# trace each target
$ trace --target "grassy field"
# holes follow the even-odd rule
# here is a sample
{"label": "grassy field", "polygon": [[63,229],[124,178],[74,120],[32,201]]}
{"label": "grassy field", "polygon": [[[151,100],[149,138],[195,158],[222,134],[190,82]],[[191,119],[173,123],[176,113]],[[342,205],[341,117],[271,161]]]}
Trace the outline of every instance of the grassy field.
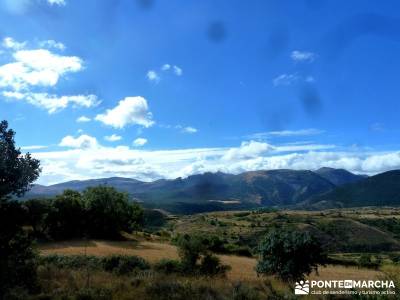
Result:
{"label": "grassy field", "polygon": [[[255,249],[262,236],[272,228],[285,226],[310,231],[323,241],[329,250],[329,255],[335,263],[319,268],[318,273],[311,273],[308,279],[323,280],[335,280],[352,279],[356,280],[391,279],[400,285],[400,266],[393,263],[392,254],[400,254],[400,209],[379,209],[366,208],[355,210],[348,209],[321,211],[247,211],[219,212],[169,218],[168,222],[161,227],[149,229],[145,232],[125,235],[124,241],[87,240],[75,240],[41,243],[37,245],[42,256],[55,254],[68,255],[81,255],[106,256],[120,254],[141,257],[153,265],[163,259],[178,259],[178,250],[172,243],[174,236],[181,234],[203,234],[207,236],[217,236],[225,243],[226,249],[249,249],[247,256],[235,255],[231,252],[217,254],[222,263],[231,267],[225,277],[190,277],[179,275],[169,275],[165,277],[152,271],[137,274],[133,276],[119,276],[99,270],[88,272],[84,270],[70,270],[50,268],[42,268],[40,274],[41,282],[49,293],[55,289],[78,291],[88,286],[100,290],[104,288],[112,293],[114,299],[158,299],[160,294],[169,293],[175,289],[190,294],[193,299],[203,299],[203,293],[211,293],[209,299],[248,299],[267,299],[273,297],[277,299],[293,299],[293,287],[271,276],[258,277],[255,271],[257,260]],[[361,268],[356,264],[363,253],[370,253],[374,259],[380,258],[381,264],[375,268]],[[306,299],[324,299],[323,297],[313,295]],[[246,294],[246,298],[241,298],[240,293]]]}
{"label": "grassy field", "polygon": [[[74,240],[76,241],[68,241],[53,243],[48,243],[40,246],[39,248],[42,255],[58,254],[67,255],[86,255],[105,256],[114,254],[131,255],[135,255],[143,258],[152,263],[157,262],[164,258],[174,259],[178,259],[178,253],[175,246],[165,243],[154,241],[125,241],[115,242],[94,240],[84,241]],[[381,271],[368,269],[361,269],[357,267],[349,266],[328,265],[320,268],[318,274],[313,274],[309,277],[313,279],[317,278],[322,280],[329,279],[373,279],[383,275]],[[232,280],[259,281],[263,279],[257,276],[255,271],[256,259],[247,257],[231,255],[218,255],[223,263],[231,266],[231,270],[227,274],[228,279]]]}

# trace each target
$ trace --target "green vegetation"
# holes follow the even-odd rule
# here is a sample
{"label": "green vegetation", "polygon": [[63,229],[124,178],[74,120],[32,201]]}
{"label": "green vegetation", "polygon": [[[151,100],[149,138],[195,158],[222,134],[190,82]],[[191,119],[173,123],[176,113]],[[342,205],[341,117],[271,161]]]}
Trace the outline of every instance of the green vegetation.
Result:
{"label": "green vegetation", "polygon": [[38,178],[40,172],[39,161],[31,158],[30,154],[22,156],[20,150],[15,147],[14,138],[15,132],[8,128],[8,124],[5,120],[0,123],[0,238],[0,299],[11,292],[12,289],[18,288],[29,291],[34,291],[38,286],[36,272],[36,254],[32,247],[31,238],[22,230],[23,220],[23,211],[18,203],[10,200],[10,195],[23,195],[28,189],[30,184]]}
{"label": "green vegetation", "polygon": [[319,265],[323,265],[326,261],[326,257],[319,242],[307,233],[297,231],[279,230],[275,230],[267,234],[261,242],[259,248],[260,257],[256,269],[258,274],[275,275],[284,280],[292,282],[302,280],[313,271],[317,270]]}
{"label": "green vegetation", "polygon": [[143,209],[137,204],[129,201],[127,194],[116,191],[113,187],[100,186],[98,187],[89,188],[82,193],[70,190],[67,190],[53,199],[34,199],[26,201],[22,204],[27,211],[27,216],[25,225],[31,226],[36,237],[44,239],[62,240],[83,237],[90,237],[110,239],[119,239],[121,231],[125,231],[129,232],[141,228],[143,224]]}

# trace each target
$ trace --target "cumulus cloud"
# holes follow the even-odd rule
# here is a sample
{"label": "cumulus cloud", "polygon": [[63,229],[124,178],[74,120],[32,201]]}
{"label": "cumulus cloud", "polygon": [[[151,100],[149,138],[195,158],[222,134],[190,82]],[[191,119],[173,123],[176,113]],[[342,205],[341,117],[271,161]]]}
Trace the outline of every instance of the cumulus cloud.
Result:
{"label": "cumulus cloud", "polygon": [[298,62],[312,62],[314,61],[316,57],[315,53],[311,52],[295,50],[294,52],[293,50],[290,56],[293,61]]}
{"label": "cumulus cloud", "polygon": [[151,81],[157,83],[160,81],[160,77],[157,72],[153,70],[149,70],[146,75],[146,76],[150,82]]}
{"label": "cumulus cloud", "polygon": [[143,146],[148,142],[148,140],[144,138],[138,138],[134,140],[133,143],[134,145],[138,147]]}
{"label": "cumulus cloud", "polygon": [[2,46],[5,48],[15,50],[19,50],[23,49],[26,45],[28,43],[24,42],[18,42],[13,39],[14,38],[9,37],[5,37],[2,42]]}
{"label": "cumulus cloud", "polygon": [[105,136],[104,138],[106,141],[113,142],[121,140],[122,138],[121,136],[114,134],[113,134],[109,136]]}
{"label": "cumulus cloud", "polygon": [[222,158],[226,160],[239,159],[243,159],[254,158],[259,156],[268,151],[274,150],[274,147],[266,143],[254,141],[246,141],[241,143],[240,147],[233,148],[229,149],[226,153]]}
{"label": "cumulus cloud", "polygon": [[89,122],[92,120],[88,117],[84,116],[80,116],[80,117],[76,119],[76,122],[81,123]]}
{"label": "cumulus cloud", "polygon": [[76,138],[72,136],[67,136],[63,138],[59,144],[59,146],[64,147],[72,148],[87,149],[93,149],[98,147],[98,144],[97,139],[91,136],[87,135],[82,135]]}
{"label": "cumulus cloud", "polygon": [[[54,53],[47,49],[35,49],[33,50],[25,49],[26,42],[22,43],[17,42],[11,38],[7,38],[3,40],[3,46],[12,50],[11,56],[13,60],[0,66],[0,93],[9,100],[17,100],[24,101],[35,106],[45,109],[50,113],[54,113],[66,108],[71,105],[73,107],[92,107],[98,105],[100,102],[94,94],[85,95],[80,94],[74,95],[63,95],[49,94],[46,88],[55,88],[61,79],[71,73],[75,73],[83,70],[83,60],[76,56],[65,56]],[[63,49],[65,46],[52,40],[41,42],[49,47]]]}
{"label": "cumulus cloud", "polygon": [[183,72],[182,68],[179,67],[175,65],[174,64],[173,68],[175,75],[180,76],[184,73]]}
{"label": "cumulus cloud", "polygon": [[74,107],[84,107],[89,108],[98,105],[100,102],[96,95],[71,95],[59,96],[52,94],[43,93],[21,92],[15,92],[5,91],[1,93],[5,97],[9,99],[24,101],[40,108],[46,109],[50,114],[55,113],[71,105]]}
{"label": "cumulus cloud", "polygon": [[140,125],[144,127],[151,127],[154,123],[151,112],[149,110],[147,102],[145,98],[138,96],[134,97],[127,97],[119,102],[117,106],[112,109],[108,109],[104,114],[100,114],[96,116],[95,120],[102,122],[103,124],[111,126],[118,129],[121,129],[128,125],[134,124],[136,125]]}
{"label": "cumulus cloud", "polygon": [[170,69],[171,69],[171,65],[169,64],[164,64],[161,68],[162,71],[166,71]]}

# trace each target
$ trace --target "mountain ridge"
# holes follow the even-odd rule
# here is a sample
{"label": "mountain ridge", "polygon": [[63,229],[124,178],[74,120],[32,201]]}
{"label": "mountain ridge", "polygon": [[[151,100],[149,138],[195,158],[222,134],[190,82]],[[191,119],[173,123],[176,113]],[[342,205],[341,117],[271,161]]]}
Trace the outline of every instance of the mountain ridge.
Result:
{"label": "mountain ridge", "polygon": [[[109,185],[127,193],[134,199],[144,202],[168,203],[177,202],[198,202],[214,200],[223,201],[232,200],[264,206],[288,206],[303,202],[316,195],[326,193],[334,189],[344,183],[355,182],[365,177],[344,170],[334,169],[324,169],[323,176],[316,171],[303,170],[279,169],[277,170],[261,170],[244,172],[236,175],[219,172],[213,173],[209,172],[189,176],[185,178],[167,179],[162,179],[151,182],[145,182],[130,178],[116,177],[82,180],[75,180],[48,186],[34,185],[24,198],[45,197],[55,196],[66,189],[71,189],[82,191],[91,186],[104,185]],[[329,178],[335,178],[336,183],[332,183]]]}

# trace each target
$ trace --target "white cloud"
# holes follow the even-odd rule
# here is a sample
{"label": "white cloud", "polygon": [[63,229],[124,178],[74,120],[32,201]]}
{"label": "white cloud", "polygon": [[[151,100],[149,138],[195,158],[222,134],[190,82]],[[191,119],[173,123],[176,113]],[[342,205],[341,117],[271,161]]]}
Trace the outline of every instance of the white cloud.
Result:
{"label": "white cloud", "polygon": [[[160,67],[160,69],[161,71],[166,72],[171,72],[177,76],[181,76],[183,75],[183,71],[182,68],[176,65],[172,65],[168,63],[164,64]],[[156,82],[154,83],[159,83],[161,79],[161,75],[154,70],[149,70],[146,75],[149,81]]]}
{"label": "white cloud", "polygon": [[18,42],[14,40],[14,39],[10,37],[7,37],[3,39],[2,45],[5,49],[6,48],[14,50],[19,50],[23,49],[26,45],[26,42]]}
{"label": "white cloud", "polygon": [[63,51],[67,48],[66,47],[63,43],[55,41],[56,40],[48,40],[39,42],[40,47],[48,48],[52,48],[57,49]]}
{"label": "white cloud", "polygon": [[182,132],[191,134],[199,132],[197,131],[199,130],[195,128],[190,126],[189,126],[182,128]]}
{"label": "white cloud", "polygon": [[106,141],[113,142],[121,140],[122,138],[121,136],[114,134],[110,135],[112,136],[105,136],[104,138]]}
{"label": "white cloud", "polygon": [[164,64],[161,68],[162,71],[166,71],[170,69],[171,67],[171,65],[169,64]]}
{"label": "white cloud", "polygon": [[35,152],[33,156],[41,160],[43,171],[39,182],[44,184],[76,179],[101,178],[115,176],[128,177],[148,181],[164,178],[170,179],[179,177],[183,177],[208,171],[213,172],[219,171],[236,174],[247,171],[260,170],[281,169],[281,168],[314,170],[324,166],[336,168],[344,168],[356,173],[373,174],[393,169],[400,169],[400,151],[380,152],[362,151],[332,151],[332,145],[317,145],[313,144],[288,146],[274,145],[253,141],[243,142],[239,147],[225,148],[201,148],[174,150],[150,150],[132,149],[126,146],[106,147],[100,145],[94,137],[84,135],[77,138],[71,136],[65,137],[60,145],[73,148],[61,151]]}
{"label": "white cloud", "polygon": [[45,149],[49,147],[48,146],[40,145],[33,145],[29,146],[22,146],[21,149],[22,150],[24,151],[35,150]]}
{"label": "white cloud", "polygon": [[95,95],[80,95],[60,96],[44,93],[34,93],[28,92],[26,93],[6,91],[2,93],[3,96],[8,98],[27,102],[31,104],[40,108],[46,109],[50,114],[55,113],[71,105],[74,107],[84,107],[89,108],[98,105],[100,102]]}
{"label": "white cloud", "polygon": [[[83,70],[83,63],[82,59],[76,56],[64,56],[53,53],[47,49],[21,50],[26,43],[19,43],[10,38],[6,38],[3,42],[7,47],[13,50],[12,55],[13,61],[0,66],[0,93],[9,100],[15,100],[24,101],[37,107],[45,109],[50,113],[54,113],[66,108],[71,105],[73,107],[84,107],[88,108],[98,105],[100,102],[95,95],[84,95],[80,94],[74,95],[61,95],[51,94],[47,92],[47,87],[55,88],[60,80],[70,73],[75,73]],[[38,42],[44,46],[55,47],[61,49],[65,47],[63,44],[50,40],[42,42]]]}
{"label": "white cloud", "polygon": [[175,75],[180,76],[183,74],[183,70],[179,67],[175,65],[173,67]]}
{"label": "white cloud", "polygon": [[308,83],[310,84],[315,82],[316,81],[314,77],[309,75],[307,76],[302,76],[296,73],[292,73],[294,74],[282,74],[276,77],[272,80],[272,82],[274,86],[288,86],[293,85],[299,83]]}
{"label": "white cloud", "polygon": [[291,56],[290,56],[293,61],[298,62],[312,62],[315,60],[316,56],[313,52],[311,52],[295,50],[296,51],[292,51]]}
{"label": "white cloud", "polygon": [[14,62],[13,62],[0,66],[0,87],[11,88],[18,91],[19,90],[26,89],[32,86],[52,87],[56,85],[61,77],[67,74],[80,71],[83,67],[83,62],[79,57],[73,56],[62,56],[51,52],[45,49],[38,49],[36,50],[21,50],[17,51],[13,54]]}
{"label": "white cloud", "polygon": [[256,133],[245,136],[245,138],[254,139],[266,139],[272,137],[284,137],[305,136],[310,136],[323,134],[326,131],[322,130],[313,128],[307,128],[309,129],[289,130],[274,131],[262,132]]}
{"label": "white cloud", "polygon": [[266,143],[254,141],[247,141],[241,143],[240,147],[230,148],[222,158],[226,160],[238,159],[242,159],[255,158],[268,151],[271,151],[275,149],[274,147]]}
{"label": "white cloud", "polygon": [[66,5],[66,1],[64,0],[47,0],[47,2],[51,5],[65,6]]}
{"label": "white cloud", "polygon": [[80,116],[80,117],[76,119],[76,122],[80,123],[89,122],[91,121],[91,119],[85,116]]}
{"label": "white cloud", "polygon": [[98,147],[99,146],[96,138],[92,137],[88,135],[82,135],[77,138],[75,138],[72,136],[67,136],[63,138],[59,144],[59,146],[64,147],[72,148],[87,149],[93,149]]}
{"label": "white cloud", "polygon": [[152,70],[149,70],[146,75],[149,81],[154,81],[152,82],[158,83],[160,80],[160,78],[156,71]]}
{"label": "white cloud", "polygon": [[295,83],[299,80],[299,76],[296,74],[282,74],[273,79],[273,84],[274,86],[287,85],[285,86],[290,85]]}
{"label": "white cloud", "polygon": [[133,124],[140,125],[145,127],[149,127],[153,125],[155,121],[152,121],[152,115],[149,111],[148,105],[146,99],[137,95],[136,97],[127,97],[119,102],[117,106],[112,109],[108,109],[104,114],[97,115],[95,119],[107,125],[111,126],[115,128],[121,129],[128,125]]}
{"label": "white cloud", "polygon": [[139,146],[144,146],[148,141],[147,139],[143,138],[138,138],[134,140],[133,143],[136,146],[141,147]]}

